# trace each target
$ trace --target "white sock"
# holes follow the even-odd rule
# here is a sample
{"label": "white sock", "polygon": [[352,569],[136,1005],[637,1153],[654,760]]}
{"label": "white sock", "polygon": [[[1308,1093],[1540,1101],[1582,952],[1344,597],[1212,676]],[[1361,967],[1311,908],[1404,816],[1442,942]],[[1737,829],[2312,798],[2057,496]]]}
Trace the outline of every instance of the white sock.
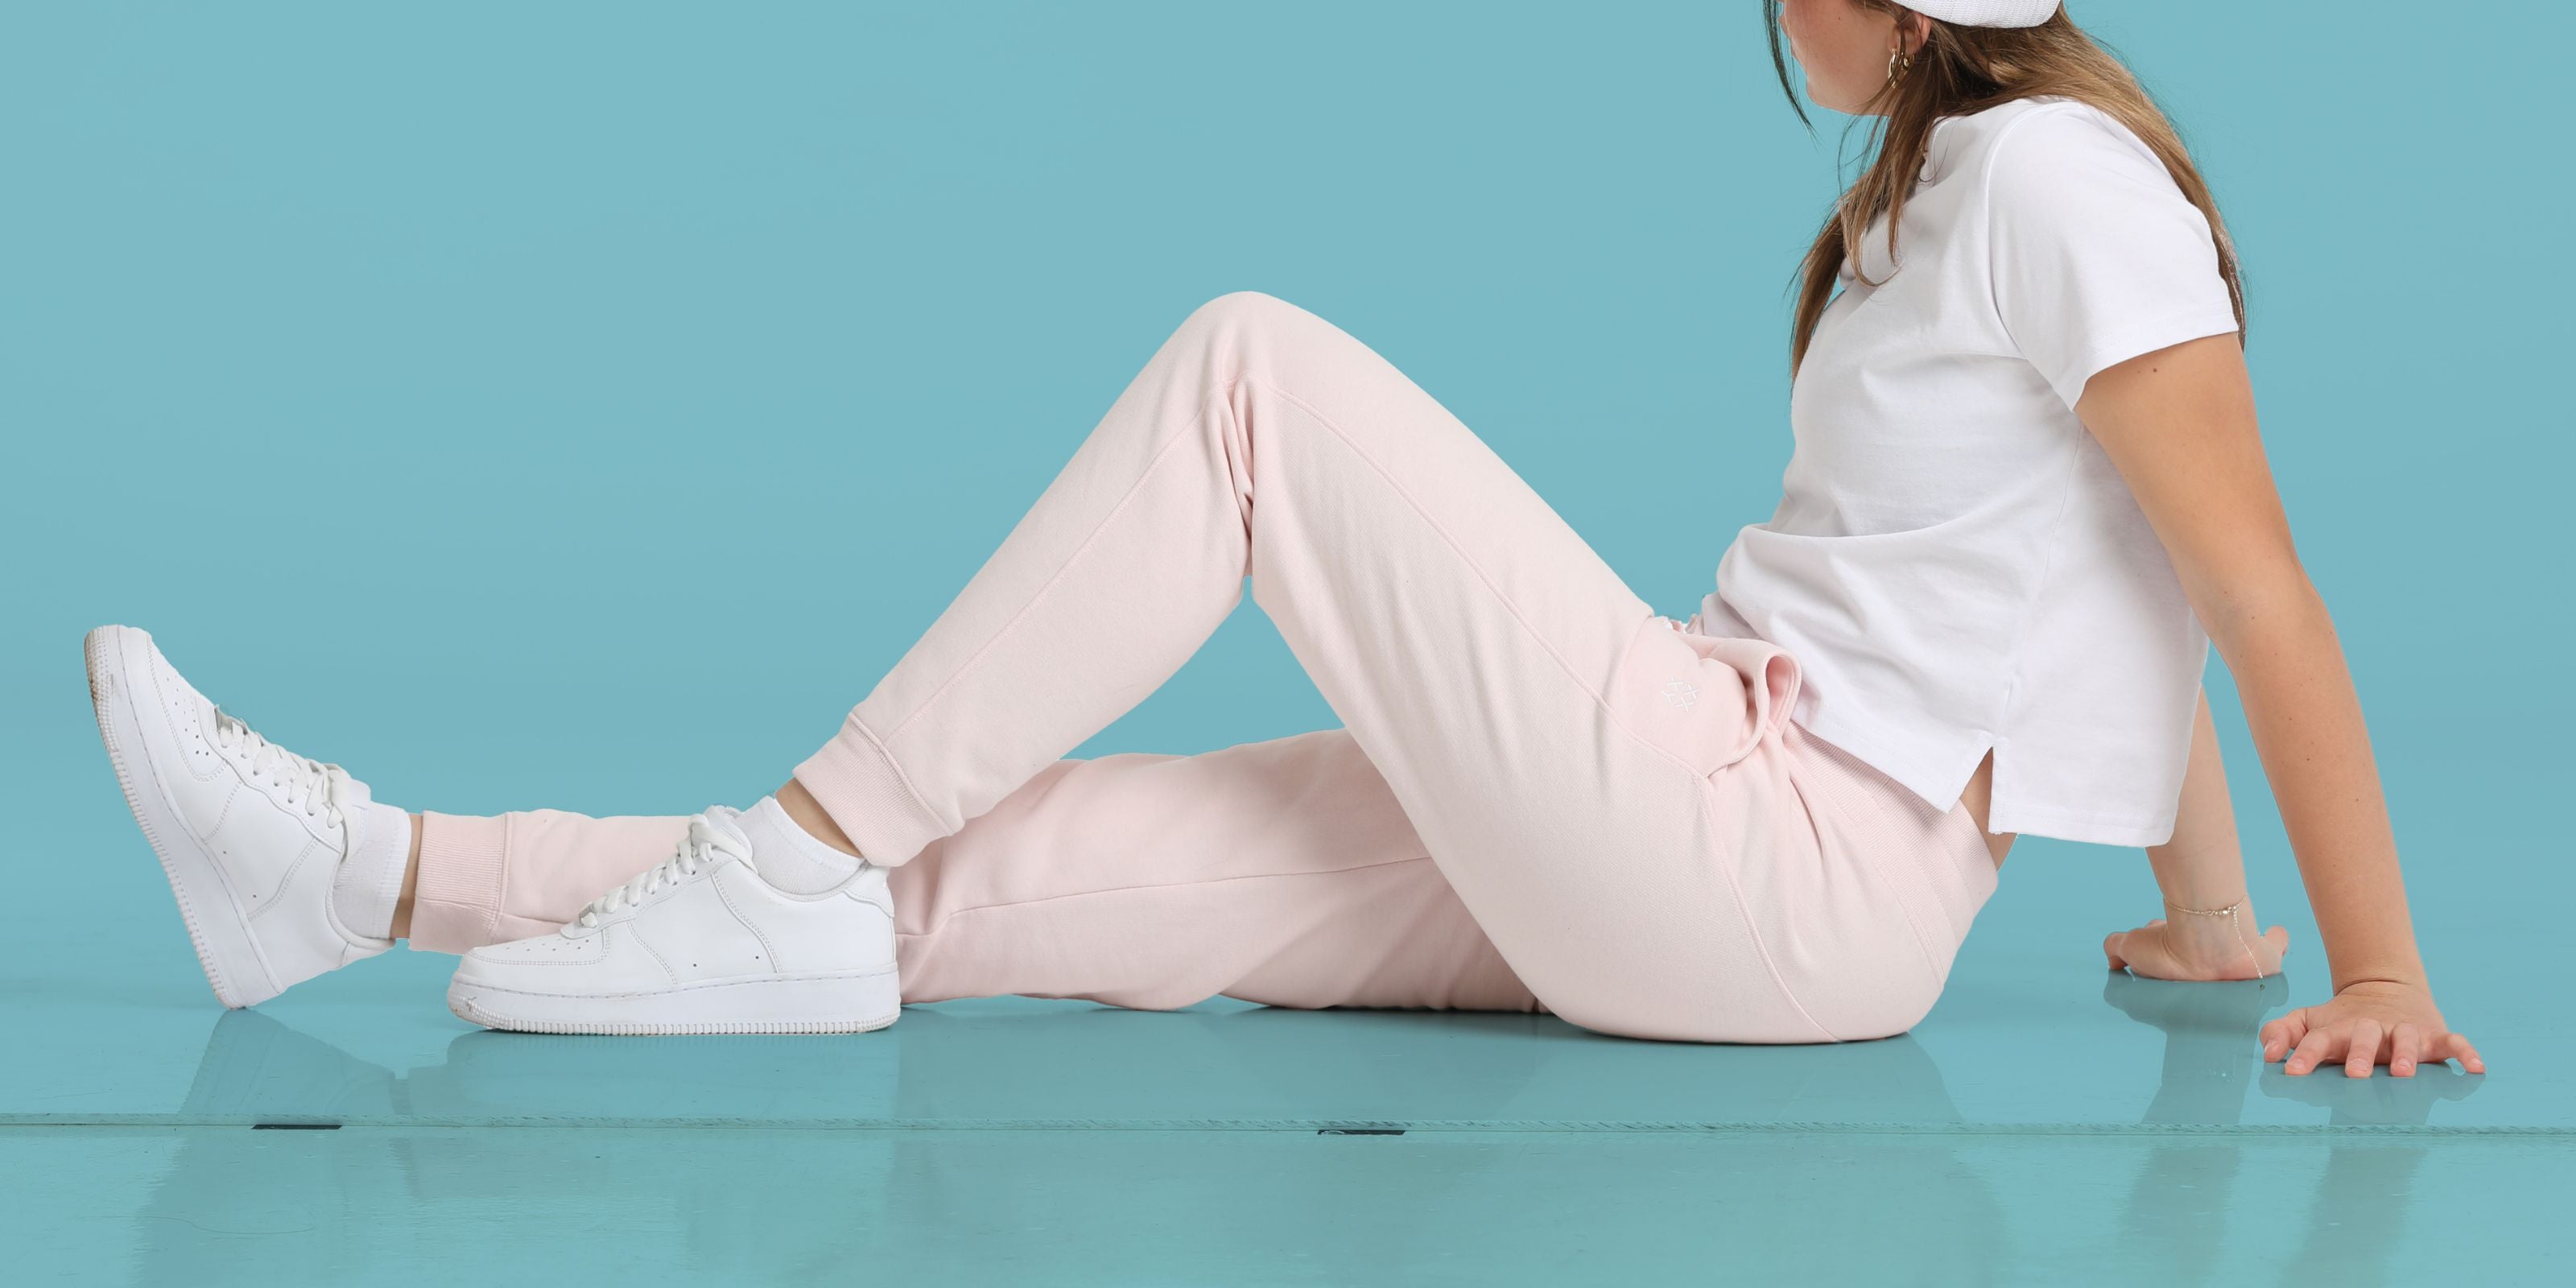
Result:
{"label": "white sock", "polygon": [[812,836],[796,823],[773,796],[765,796],[734,820],[751,842],[753,867],[767,884],[792,894],[818,894],[837,887],[859,869],[861,860]]}
{"label": "white sock", "polygon": [[347,817],[350,835],[349,849],[333,879],[331,900],[334,913],[351,932],[374,939],[390,939],[393,918],[409,856],[412,827],[407,812],[364,798]]}

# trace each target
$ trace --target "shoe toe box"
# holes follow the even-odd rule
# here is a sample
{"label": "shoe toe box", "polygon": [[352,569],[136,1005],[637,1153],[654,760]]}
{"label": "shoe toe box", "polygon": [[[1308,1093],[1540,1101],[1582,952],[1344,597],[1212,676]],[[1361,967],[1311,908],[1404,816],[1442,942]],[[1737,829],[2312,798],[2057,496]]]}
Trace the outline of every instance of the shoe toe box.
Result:
{"label": "shoe toe box", "polygon": [[128,643],[118,674],[127,688],[144,753],[163,776],[197,782],[230,781],[235,777],[216,753],[213,742],[214,704],[187,682],[145,636]]}

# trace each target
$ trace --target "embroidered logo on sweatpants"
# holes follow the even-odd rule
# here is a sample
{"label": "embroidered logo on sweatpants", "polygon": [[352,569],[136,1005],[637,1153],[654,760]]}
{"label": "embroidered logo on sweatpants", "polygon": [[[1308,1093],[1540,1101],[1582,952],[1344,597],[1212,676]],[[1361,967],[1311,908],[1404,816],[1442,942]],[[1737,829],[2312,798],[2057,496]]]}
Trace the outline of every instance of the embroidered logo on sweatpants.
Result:
{"label": "embroidered logo on sweatpants", "polygon": [[1664,700],[1686,711],[1691,709],[1695,704],[1698,688],[1681,679],[1676,678],[1667,681],[1662,690]]}

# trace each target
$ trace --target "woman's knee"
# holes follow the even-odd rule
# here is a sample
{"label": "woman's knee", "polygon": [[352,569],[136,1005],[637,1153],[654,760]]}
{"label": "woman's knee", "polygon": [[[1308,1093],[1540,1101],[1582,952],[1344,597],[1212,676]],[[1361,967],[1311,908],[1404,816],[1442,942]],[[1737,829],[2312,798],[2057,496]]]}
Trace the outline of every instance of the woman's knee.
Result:
{"label": "woman's knee", "polygon": [[1313,316],[1299,307],[1268,293],[1255,290],[1239,290],[1218,295],[1197,306],[1185,321],[1185,325],[1196,323],[1219,329],[1227,324],[1256,326],[1290,316]]}
{"label": "woman's knee", "polygon": [[1348,360],[1336,347],[1352,343],[1346,333],[1318,315],[1274,295],[1252,289],[1221,294],[1197,306],[1183,323],[1179,333],[1192,337],[1204,349],[1218,353],[1217,366],[1230,377],[1247,374],[1277,380],[1287,370],[1303,370],[1313,365],[1310,356],[1332,354],[1326,365]]}

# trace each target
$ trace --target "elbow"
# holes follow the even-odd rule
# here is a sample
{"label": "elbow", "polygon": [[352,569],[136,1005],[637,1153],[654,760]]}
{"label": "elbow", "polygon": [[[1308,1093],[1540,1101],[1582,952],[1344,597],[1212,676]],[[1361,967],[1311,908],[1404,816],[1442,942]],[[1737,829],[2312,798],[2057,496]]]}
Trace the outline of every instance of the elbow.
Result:
{"label": "elbow", "polygon": [[2280,638],[2285,633],[2332,632],[2332,623],[2321,596],[2295,558],[2279,561],[2192,596],[2194,611],[2219,654],[2232,661],[2259,641]]}

